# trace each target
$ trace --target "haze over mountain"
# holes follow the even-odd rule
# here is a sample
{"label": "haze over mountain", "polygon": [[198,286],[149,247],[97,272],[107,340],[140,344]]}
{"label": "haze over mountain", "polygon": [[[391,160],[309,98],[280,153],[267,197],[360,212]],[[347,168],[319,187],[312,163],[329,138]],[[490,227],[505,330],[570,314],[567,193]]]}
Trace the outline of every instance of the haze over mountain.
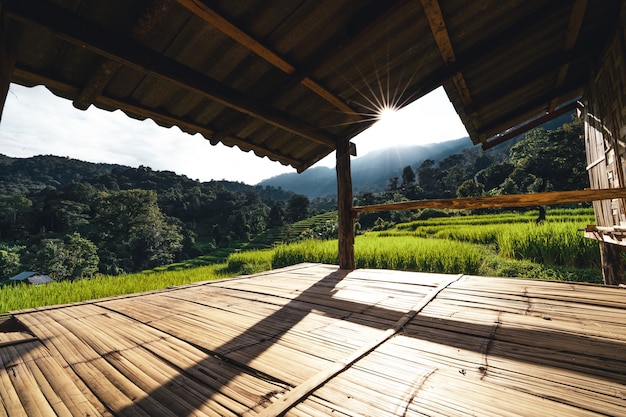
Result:
{"label": "haze over mountain", "polygon": [[[354,193],[365,191],[378,192],[384,190],[390,178],[401,176],[403,168],[409,165],[415,170],[426,158],[438,161],[448,156],[473,147],[471,140],[467,136],[458,139],[426,145],[395,147],[374,151],[353,159],[351,165],[353,188]],[[334,168],[324,167],[311,167],[302,173],[287,173],[263,180],[257,185],[279,187],[283,189],[305,195],[310,198],[333,196],[337,191],[336,173]]]}

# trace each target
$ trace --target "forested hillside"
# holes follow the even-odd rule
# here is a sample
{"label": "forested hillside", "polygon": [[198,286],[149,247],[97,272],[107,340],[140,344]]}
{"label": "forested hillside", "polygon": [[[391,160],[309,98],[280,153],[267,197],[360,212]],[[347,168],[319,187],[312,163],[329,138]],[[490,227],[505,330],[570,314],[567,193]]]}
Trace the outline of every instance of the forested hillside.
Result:
{"label": "forested hillside", "polygon": [[37,156],[30,158],[13,158],[0,154],[0,195],[12,195],[17,194],[30,195],[47,187],[61,188],[71,183],[93,178],[110,173],[114,168],[122,166],[111,164],[96,164],[58,156]]}
{"label": "forested hillside", "polygon": [[[467,137],[433,144],[389,148],[374,151],[358,157],[352,161],[351,168],[353,189],[355,193],[364,191],[379,192],[384,190],[388,179],[404,166],[409,165],[416,166],[426,159],[438,160],[472,147],[471,140]],[[337,191],[337,182],[335,169],[321,166],[310,168],[302,173],[287,173],[261,181],[260,185],[278,187],[305,195],[311,198],[335,198]]]}
{"label": "forested hillside", "polygon": [[[258,187],[223,181],[200,182],[166,171],[154,171],[149,168],[104,167],[94,166],[65,158],[39,157],[16,161],[4,156],[5,165],[17,167],[15,178],[6,171],[2,182],[4,194],[0,195],[0,280],[24,269],[42,271],[58,279],[70,279],[90,276],[96,272],[115,274],[138,271],[197,256],[218,247],[224,247],[236,241],[247,241],[269,227],[299,220],[309,215],[309,200],[305,197],[271,187]],[[90,168],[97,176],[88,179]],[[78,172],[71,174],[72,167],[79,167]]]}

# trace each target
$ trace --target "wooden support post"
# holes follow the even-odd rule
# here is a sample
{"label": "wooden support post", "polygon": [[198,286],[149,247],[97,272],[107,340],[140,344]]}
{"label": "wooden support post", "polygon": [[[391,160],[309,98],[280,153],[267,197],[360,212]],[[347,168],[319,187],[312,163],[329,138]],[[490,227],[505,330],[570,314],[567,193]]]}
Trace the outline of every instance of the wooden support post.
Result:
{"label": "wooden support post", "polygon": [[622,246],[600,241],[599,243],[601,256],[603,279],[605,285],[613,285],[626,284],[626,281],[624,275],[624,267],[622,259]]}
{"label": "wooden support post", "polygon": [[350,270],[355,269],[354,248],[355,233],[354,228],[352,183],[351,177],[350,154],[350,145],[348,139],[339,139],[336,151],[336,166],[338,189],[338,249],[339,265],[341,269]]}
{"label": "wooden support post", "polygon": [[15,65],[15,56],[12,52],[9,44],[9,40],[2,24],[1,15],[2,17],[2,3],[0,0],[0,120],[1,120],[6,99]]}

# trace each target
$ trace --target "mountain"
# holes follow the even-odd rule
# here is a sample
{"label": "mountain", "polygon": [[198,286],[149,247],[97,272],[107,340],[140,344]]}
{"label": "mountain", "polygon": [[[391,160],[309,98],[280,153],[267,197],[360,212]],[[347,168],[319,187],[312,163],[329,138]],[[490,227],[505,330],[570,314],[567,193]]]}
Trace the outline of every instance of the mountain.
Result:
{"label": "mountain", "polygon": [[[415,170],[425,159],[432,159],[438,161],[448,156],[473,147],[471,140],[467,136],[459,139],[433,144],[389,148],[371,152],[353,159],[351,163],[353,190],[355,194],[364,191],[378,192],[385,189],[390,178],[401,176],[403,168],[409,165]],[[262,181],[257,185],[264,186],[271,186],[305,195],[310,198],[335,196],[337,190],[336,173],[334,168],[324,167],[312,167],[300,174],[290,173],[280,175]]]}

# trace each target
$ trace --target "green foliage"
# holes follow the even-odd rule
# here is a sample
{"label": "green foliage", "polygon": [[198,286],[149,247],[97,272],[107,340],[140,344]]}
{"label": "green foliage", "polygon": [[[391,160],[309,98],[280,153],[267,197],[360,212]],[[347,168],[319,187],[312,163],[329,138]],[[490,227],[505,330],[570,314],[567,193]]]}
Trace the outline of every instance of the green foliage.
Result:
{"label": "green foliage", "polygon": [[462,242],[447,241],[438,239],[423,239],[408,237],[388,237],[383,239],[366,235],[358,237],[355,243],[355,259],[357,268],[395,269],[400,270],[445,273],[457,273],[476,274],[482,262],[482,251],[478,247]]}
{"label": "green foliage", "polygon": [[148,269],[173,262],[177,254],[182,248],[183,237],[179,226],[166,218],[157,205],[157,196],[154,191],[138,190],[124,190],[111,193],[103,193],[99,198],[95,219],[95,223],[98,227],[98,236],[96,242],[103,252],[107,254],[106,263],[101,267],[101,271],[110,271],[115,273]]}
{"label": "green foliage", "polygon": [[310,204],[309,200],[306,196],[297,194],[291,197],[288,202],[287,207],[287,217],[289,221],[293,223],[298,221],[303,220],[309,217],[309,208]]}
{"label": "green foliage", "polygon": [[484,193],[484,185],[473,180],[466,180],[457,188],[456,193],[457,197],[481,197]]}
{"label": "green foliage", "polygon": [[410,165],[405,167],[404,168],[402,172],[402,186],[405,187],[412,185],[415,181],[416,177],[415,173]]}
{"label": "green foliage", "polygon": [[[388,198],[389,193],[399,192],[409,199],[431,199],[524,193],[531,192],[572,190],[588,187],[584,145],[580,139],[582,132],[582,120],[573,118],[571,123],[566,123],[554,130],[536,129],[527,133],[525,137],[513,140],[495,149],[484,152],[471,149],[447,156],[438,161],[434,159],[426,159],[416,168],[415,175],[418,185],[412,186],[412,172],[406,166],[402,172],[403,186],[398,186],[398,177],[389,178],[387,192],[379,194]],[[371,227],[367,220],[361,223],[367,228]]]}
{"label": "green foliage", "polygon": [[487,276],[512,277],[528,279],[593,283],[602,284],[602,275],[599,269],[574,268],[552,265],[545,265],[527,260],[520,260],[504,258],[495,254],[490,254],[486,256],[478,275]]}
{"label": "green foliage", "polygon": [[3,245],[0,245],[0,281],[7,279],[21,272],[22,267],[20,259],[19,251],[24,248],[19,247],[15,247]]}
{"label": "green foliage", "polygon": [[66,236],[64,240],[60,239],[43,239],[28,249],[24,256],[24,263],[31,271],[42,271],[51,277],[56,280],[73,280],[91,277],[97,272],[99,260],[97,253],[97,247],[89,240],[81,237],[78,233],[74,233]]}
{"label": "green foliage", "polygon": [[588,185],[588,179],[585,167],[585,154],[584,143],[580,138],[583,133],[582,120],[575,119],[573,124],[566,124],[556,130],[535,129],[527,133],[526,138],[511,148],[510,155],[510,161],[515,167],[509,178],[515,179],[520,190],[526,191],[568,190],[581,189]]}

